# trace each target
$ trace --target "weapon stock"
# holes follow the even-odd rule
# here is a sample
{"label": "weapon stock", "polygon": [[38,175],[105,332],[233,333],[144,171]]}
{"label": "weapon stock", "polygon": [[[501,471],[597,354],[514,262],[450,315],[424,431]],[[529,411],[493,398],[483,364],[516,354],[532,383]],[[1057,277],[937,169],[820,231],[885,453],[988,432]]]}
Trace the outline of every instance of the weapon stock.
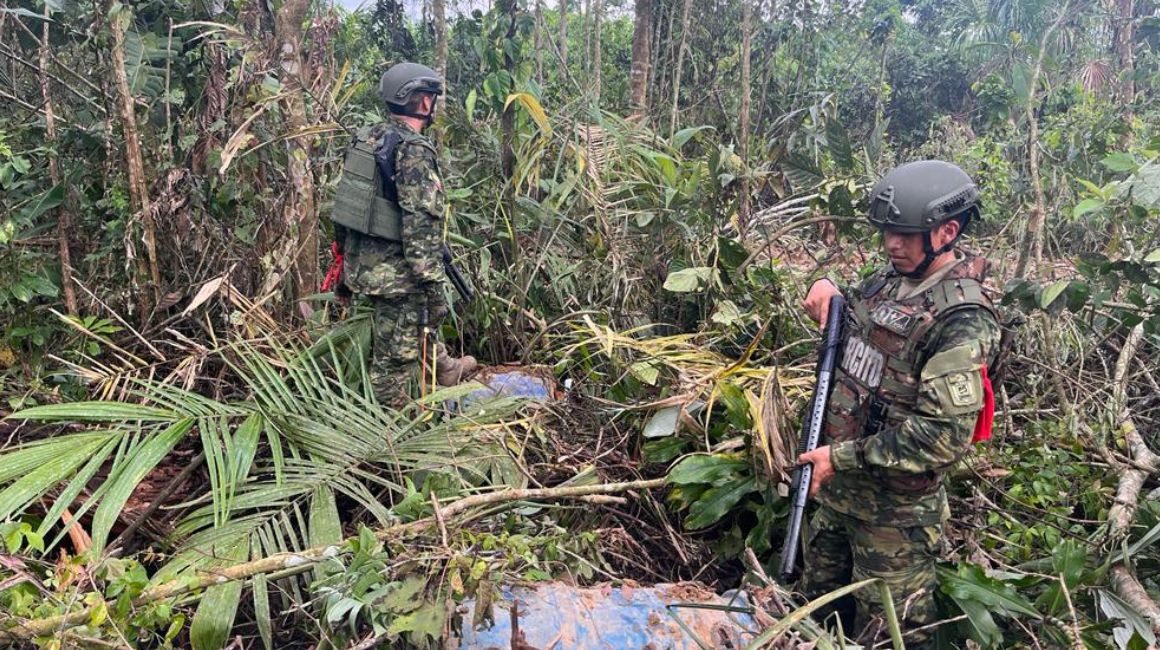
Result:
{"label": "weapon stock", "polygon": [[[809,408],[804,419],[798,455],[814,450],[818,444],[824,422],[845,316],[845,300],[840,294],[831,297],[826,325],[820,345],[816,384]],[[793,479],[794,489],[788,527],[781,555],[780,575],[787,582],[793,575],[799,548],[802,524],[812,478],[813,466],[808,464],[798,468]]]}

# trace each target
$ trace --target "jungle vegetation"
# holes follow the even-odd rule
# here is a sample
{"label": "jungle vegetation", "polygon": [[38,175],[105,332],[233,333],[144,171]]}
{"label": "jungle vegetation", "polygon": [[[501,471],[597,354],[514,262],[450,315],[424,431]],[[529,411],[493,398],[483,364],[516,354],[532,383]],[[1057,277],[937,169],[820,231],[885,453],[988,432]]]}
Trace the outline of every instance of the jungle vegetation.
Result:
{"label": "jungle vegetation", "polygon": [[[812,376],[817,332],[798,306],[809,281],[827,274],[853,281],[883,263],[877,236],[863,221],[869,185],[897,163],[934,156],[956,162],[981,185],[985,210],[964,244],[990,257],[1004,315],[1020,326],[1000,384],[994,439],[975,449],[956,472],[939,598],[945,647],[1146,649],[1160,636],[1160,7],[1156,0],[500,0],[485,2],[371,0],[356,10],[312,0],[0,0],[0,644],[46,648],[258,648],[437,647],[453,630],[457,602],[487,602],[511,580],[649,584],[697,580],[716,590],[747,586],[770,627],[751,647],[840,647],[815,622],[783,613],[810,606],[764,576],[776,564],[787,508],[784,485]],[[472,386],[439,391],[398,412],[375,404],[366,384],[367,316],[318,288],[330,260],[328,207],[351,133],[385,118],[374,89],[380,72],[398,60],[419,60],[445,73],[449,88],[435,124],[451,205],[447,232],[457,261],[478,291],[443,328],[448,344],[496,366],[519,364],[559,385],[552,402],[504,399],[479,407],[448,408]]]}

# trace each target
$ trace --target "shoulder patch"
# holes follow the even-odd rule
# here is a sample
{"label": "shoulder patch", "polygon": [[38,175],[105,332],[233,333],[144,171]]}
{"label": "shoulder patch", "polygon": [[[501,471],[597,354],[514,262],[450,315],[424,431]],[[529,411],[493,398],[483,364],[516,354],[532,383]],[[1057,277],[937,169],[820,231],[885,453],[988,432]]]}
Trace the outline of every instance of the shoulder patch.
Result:
{"label": "shoulder patch", "polygon": [[977,403],[979,398],[975,391],[975,384],[967,374],[963,373],[953,373],[947,377],[947,381],[950,397],[953,405],[961,407],[971,406]]}

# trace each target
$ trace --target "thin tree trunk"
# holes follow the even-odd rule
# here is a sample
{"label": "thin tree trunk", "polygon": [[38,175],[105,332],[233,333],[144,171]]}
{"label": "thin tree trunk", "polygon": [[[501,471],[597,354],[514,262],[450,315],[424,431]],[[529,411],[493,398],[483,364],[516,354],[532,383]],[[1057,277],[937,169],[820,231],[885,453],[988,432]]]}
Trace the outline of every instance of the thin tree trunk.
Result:
{"label": "thin tree trunk", "polygon": [[1039,99],[1038,82],[1041,75],[1048,41],[1054,32],[1068,16],[1069,2],[1065,2],[1061,8],[1057,18],[1040,39],[1038,56],[1030,79],[1028,99],[1025,108],[1025,114],[1028,124],[1028,165],[1034,192],[1035,202],[1028,219],[1027,227],[1015,273],[1015,277],[1025,277],[1029,264],[1033,269],[1038,268],[1042,257],[1043,245],[1043,232],[1046,209],[1046,202],[1040,174],[1038,138],[1039,130],[1038,120],[1035,114]]}
{"label": "thin tree trunk", "polygon": [[676,63],[674,67],[669,133],[671,139],[676,132],[679,100],[683,64],[686,52],[689,27],[689,17],[692,0],[684,0],[682,11],[681,26],[681,34],[678,47]]}
{"label": "thin tree trunk", "polygon": [[302,28],[309,5],[309,0],[285,0],[275,15],[275,34],[286,97],[281,101],[286,117],[286,130],[292,136],[287,139],[287,173],[290,184],[290,193],[284,200],[282,214],[284,232],[283,261],[294,282],[293,295],[297,300],[303,298],[317,291],[319,271],[318,221],[314,199],[314,181],[309,162],[312,156],[311,137],[294,135],[304,131],[308,125],[302,80],[310,77],[306,72],[307,62],[301,51],[303,32]]}
{"label": "thin tree trunk", "polygon": [[601,104],[602,84],[602,26],[603,0],[593,0],[593,82],[593,96],[595,108],[599,109]]}
{"label": "thin tree trunk", "polygon": [[1116,0],[1116,15],[1115,46],[1118,59],[1120,79],[1119,98],[1122,104],[1130,104],[1135,98],[1133,45],[1134,41],[1134,0]]}
{"label": "thin tree trunk", "polygon": [[881,126],[884,119],[885,104],[884,104],[887,73],[887,60],[891,36],[888,34],[883,37],[882,49],[880,57],[879,68],[878,81],[875,100],[875,110],[874,133],[880,133]]}
{"label": "thin tree trunk", "polygon": [[632,58],[630,70],[631,92],[631,108],[633,112],[643,118],[647,116],[648,108],[648,89],[649,69],[651,57],[652,19],[652,0],[635,0],[635,11],[632,47]]}
{"label": "thin tree trunk", "polygon": [[432,0],[431,5],[432,18],[434,22],[435,34],[436,39],[434,57],[435,70],[446,80],[447,76],[448,48],[445,0]]}
{"label": "thin tree trunk", "polygon": [[[125,144],[125,158],[127,166],[131,209],[136,220],[140,220],[146,256],[144,258],[132,252],[137,261],[137,285],[148,284],[152,302],[138,302],[138,315],[144,319],[149,309],[159,301],[161,281],[157,255],[155,226],[146,184],[143,159],[135,116],[135,104],[124,65],[126,25],[131,19],[131,10],[123,7],[118,11],[112,11],[116,3],[110,0],[106,8],[112,40],[110,51],[110,64],[117,97],[117,106]],[[143,297],[145,291],[136,291],[137,295]]]}
{"label": "thin tree trunk", "polygon": [[543,0],[535,0],[534,11],[533,36],[533,55],[536,73],[536,79],[538,84],[542,87],[544,82],[542,53],[544,49],[544,33]]}
{"label": "thin tree trunk", "polygon": [[741,84],[741,100],[739,120],[739,151],[745,170],[740,181],[739,233],[744,236],[748,225],[750,209],[749,156],[749,135],[751,100],[751,56],[752,24],[752,0],[742,0]]}
{"label": "thin tree trunk", "polygon": [[[514,173],[515,160],[514,147],[515,134],[514,117],[514,106],[509,105],[503,112],[501,116],[502,146],[501,160],[504,179],[509,185]],[[517,32],[518,9],[519,3],[515,0],[504,0],[500,5],[502,13],[507,16],[508,26],[505,39],[510,40],[514,38]],[[511,70],[515,68],[515,62],[505,47],[504,54],[504,69]],[[513,188],[508,188],[507,193],[514,194]]]}
{"label": "thin tree trunk", "polygon": [[583,11],[581,18],[580,25],[581,31],[583,35],[584,44],[583,59],[581,63],[581,67],[582,73],[587,74],[589,79],[591,79],[592,67],[591,69],[592,55],[592,30],[590,27],[590,23],[593,13],[593,5],[595,0],[584,0]]}
{"label": "thin tree trunk", "polygon": [[567,73],[568,63],[568,48],[567,39],[568,17],[568,0],[559,0],[559,53],[561,65],[563,72]]}
{"label": "thin tree trunk", "polygon": [[[68,313],[75,316],[78,312],[78,307],[72,275],[71,254],[69,244],[72,230],[71,221],[71,214],[76,205],[71,187],[66,190],[66,199],[64,207],[56,209],[57,223],[58,248],[60,259],[62,296]],[[45,19],[42,25],[42,33],[39,45],[39,79],[42,95],[47,139],[51,146],[57,143],[54,108],[51,97],[47,71],[50,15],[50,8],[46,5],[44,12]],[[59,168],[58,155],[49,157],[49,169],[51,181],[54,187],[60,186],[62,182]]]}

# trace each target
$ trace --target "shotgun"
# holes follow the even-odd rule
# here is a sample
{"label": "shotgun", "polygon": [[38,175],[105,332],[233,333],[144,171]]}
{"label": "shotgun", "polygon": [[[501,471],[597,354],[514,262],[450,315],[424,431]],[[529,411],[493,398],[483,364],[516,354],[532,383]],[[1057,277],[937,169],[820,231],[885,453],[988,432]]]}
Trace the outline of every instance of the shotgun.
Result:
{"label": "shotgun", "polygon": [[443,262],[445,273],[460,296],[467,302],[471,302],[474,297],[474,290],[470,283],[464,278],[454,264],[451,252],[448,246],[444,243],[442,252]]}
{"label": "shotgun", "polygon": [[[827,321],[820,344],[815,387],[809,406],[804,418],[798,452],[799,456],[815,449],[820,439],[832,384],[832,378],[839,350],[845,316],[845,299],[840,295],[831,296]],[[793,481],[794,488],[788,527],[781,556],[780,575],[787,583],[793,575],[798,553],[802,524],[808,498],[813,468],[809,463],[796,469]]]}

